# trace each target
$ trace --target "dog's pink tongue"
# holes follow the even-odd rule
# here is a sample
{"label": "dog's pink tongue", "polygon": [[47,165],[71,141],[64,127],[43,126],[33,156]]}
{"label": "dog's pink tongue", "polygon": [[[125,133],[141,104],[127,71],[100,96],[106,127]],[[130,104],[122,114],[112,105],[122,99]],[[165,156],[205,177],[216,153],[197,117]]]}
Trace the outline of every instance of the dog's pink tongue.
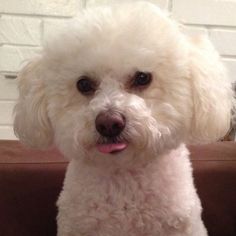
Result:
{"label": "dog's pink tongue", "polygon": [[102,153],[113,153],[118,152],[124,150],[127,146],[127,144],[125,143],[114,143],[110,144],[98,144],[97,147],[98,151],[100,151]]}

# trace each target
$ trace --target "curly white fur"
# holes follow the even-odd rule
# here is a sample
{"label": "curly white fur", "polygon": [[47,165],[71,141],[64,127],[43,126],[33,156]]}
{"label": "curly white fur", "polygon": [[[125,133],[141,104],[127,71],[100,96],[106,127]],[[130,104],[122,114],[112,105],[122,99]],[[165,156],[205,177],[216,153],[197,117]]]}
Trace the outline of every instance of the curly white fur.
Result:
{"label": "curly white fur", "polygon": [[[15,132],[22,141],[33,147],[45,148],[54,143],[70,160],[62,192],[58,201],[59,212],[58,217],[58,236],[147,236],[172,236],[203,236],[208,235],[201,219],[201,205],[193,184],[192,172],[187,149],[182,143],[202,143],[214,141],[223,136],[229,128],[233,96],[230,83],[226,77],[224,68],[217,53],[206,38],[192,40],[180,32],[177,24],[154,5],[143,2],[116,5],[112,7],[105,6],[85,10],[78,18],[70,22],[63,33],[46,44],[42,53],[25,67],[19,76],[19,101],[15,108]],[[95,127],[96,116],[102,111],[112,110],[123,114],[126,119],[126,126],[120,137],[129,142],[126,149],[116,154],[101,154],[96,148],[96,143],[100,137]],[[140,91],[129,87],[129,80],[136,71],[146,71],[152,73],[153,79],[150,86]],[[85,74],[96,80],[99,86],[94,96],[85,96],[76,89],[77,78]]]}

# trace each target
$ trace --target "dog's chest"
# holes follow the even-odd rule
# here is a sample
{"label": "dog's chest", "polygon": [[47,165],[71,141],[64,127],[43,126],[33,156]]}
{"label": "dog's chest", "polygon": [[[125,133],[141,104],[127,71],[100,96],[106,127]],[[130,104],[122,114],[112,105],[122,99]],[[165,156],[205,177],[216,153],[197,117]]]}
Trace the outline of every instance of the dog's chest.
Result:
{"label": "dog's chest", "polygon": [[60,198],[58,203],[60,211],[66,215],[70,215],[68,221],[71,227],[77,227],[76,231],[80,231],[82,235],[89,233],[88,235],[112,235],[116,236],[121,235],[135,235],[153,235],[159,232],[168,231],[170,236],[173,227],[181,229],[184,227],[184,218],[177,213],[174,206],[176,203],[172,193],[170,193],[164,179],[157,179],[150,174],[145,174],[140,171],[129,170],[129,171],[119,171],[109,176],[104,176],[96,177],[92,174],[85,179],[85,177],[73,181],[70,179],[66,185],[65,189]]}

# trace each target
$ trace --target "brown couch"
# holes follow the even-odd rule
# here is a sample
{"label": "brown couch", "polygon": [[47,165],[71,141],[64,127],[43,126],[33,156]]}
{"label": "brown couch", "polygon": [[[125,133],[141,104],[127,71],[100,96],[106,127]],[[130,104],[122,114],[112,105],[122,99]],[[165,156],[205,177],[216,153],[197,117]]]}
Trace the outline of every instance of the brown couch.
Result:
{"label": "brown couch", "polygon": [[[0,236],[51,236],[56,235],[56,222],[55,220],[57,212],[55,205],[58,195],[61,189],[67,162],[57,151],[51,150],[43,152],[30,150],[23,147],[16,141],[0,141]],[[203,215],[203,219],[208,230],[210,236],[236,236],[236,143],[230,142],[222,142],[209,145],[190,147],[194,171],[195,182],[204,208]]]}

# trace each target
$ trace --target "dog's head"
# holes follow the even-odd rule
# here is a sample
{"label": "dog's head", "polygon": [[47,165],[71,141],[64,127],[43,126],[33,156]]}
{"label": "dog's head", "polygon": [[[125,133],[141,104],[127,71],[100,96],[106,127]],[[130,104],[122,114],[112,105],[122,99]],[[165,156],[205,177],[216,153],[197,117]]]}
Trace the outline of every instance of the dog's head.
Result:
{"label": "dog's head", "polygon": [[207,39],[192,41],[180,32],[176,23],[171,20],[154,5],[141,2],[112,7],[95,8],[84,12],[75,20],[68,25],[66,31],[46,45],[42,55],[30,62],[19,75],[20,98],[15,110],[15,132],[21,140],[32,146],[46,147],[54,141],[66,155],[73,158],[81,155],[94,156],[98,155],[107,156],[113,153],[128,156],[150,152],[160,153],[177,147],[181,142],[192,143],[210,142],[223,136],[229,128],[231,110],[233,98],[230,84],[226,78],[224,69],[217,54]]}

